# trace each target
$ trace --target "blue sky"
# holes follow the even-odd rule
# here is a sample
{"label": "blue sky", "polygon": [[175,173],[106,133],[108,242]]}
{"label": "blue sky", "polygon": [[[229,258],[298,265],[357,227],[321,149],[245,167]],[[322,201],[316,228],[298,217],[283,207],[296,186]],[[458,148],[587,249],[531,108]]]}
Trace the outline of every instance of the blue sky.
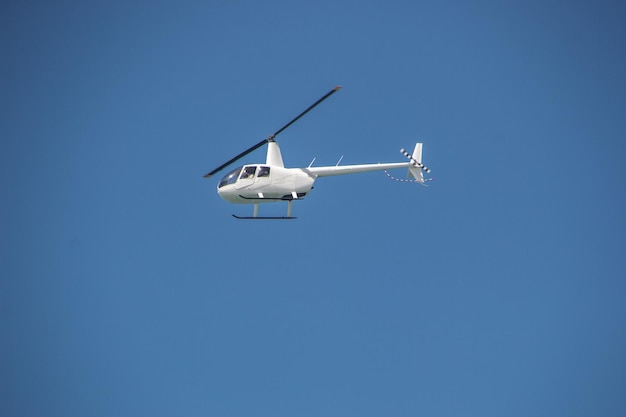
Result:
{"label": "blue sky", "polygon": [[[0,306],[0,405],[3,416],[151,415],[156,416],[417,416],[618,416],[626,412],[625,199],[626,74],[624,5],[607,1],[475,2],[298,2],[184,1],[170,2],[5,2],[0,8],[1,113]],[[215,193],[217,178],[206,180],[201,175],[270,134],[338,83],[344,88],[278,137],[286,166],[333,165],[343,155],[342,164],[403,161],[398,149],[423,141],[425,162],[435,179],[428,188],[394,182],[381,173],[319,179],[310,196],[294,205],[295,222],[237,222],[230,214],[250,215],[252,207],[229,205]],[[285,204],[261,206],[262,214],[285,214]],[[246,157],[244,162],[264,161],[263,149]]]}

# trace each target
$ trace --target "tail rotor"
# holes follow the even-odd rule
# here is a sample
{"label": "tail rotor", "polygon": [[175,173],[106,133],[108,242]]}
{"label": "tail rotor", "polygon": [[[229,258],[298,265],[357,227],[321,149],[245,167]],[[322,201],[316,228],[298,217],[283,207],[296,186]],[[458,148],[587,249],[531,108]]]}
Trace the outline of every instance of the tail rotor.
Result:
{"label": "tail rotor", "polygon": [[430,174],[430,169],[421,163],[421,143],[417,143],[413,155],[409,154],[403,147],[400,151],[405,157],[407,157],[414,167],[419,168],[425,172]]}
{"label": "tail rotor", "polygon": [[412,155],[408,153],[405,149],[401,149],[401,153],[406,156],[409,160],[411,164],[408,169],[408,176],[414,178],[416,182],[423,184],[429,180],[424,178],[423,172],[430,173],[430,169],[422,164],[422,143],[416,143],[414,150]]}

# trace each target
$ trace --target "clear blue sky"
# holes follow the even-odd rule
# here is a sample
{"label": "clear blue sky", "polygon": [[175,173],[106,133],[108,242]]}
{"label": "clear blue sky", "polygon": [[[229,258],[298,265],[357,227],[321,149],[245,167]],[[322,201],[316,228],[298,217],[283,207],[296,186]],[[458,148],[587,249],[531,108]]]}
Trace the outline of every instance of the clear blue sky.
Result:
{"label": "clear blue sky", "polygon": [[[1,82],[0,155],[2,204],[0,208],[0,414],[7,416],[559,416],[626,416],[626,167],[625,5],[615,1],[423,2],[401,1],[177,1],[150,2],[10,1],[0,5]],[[201,178],[207,171],[271,133],[338,83],[345,87],[279,137],[287,166],[318,164],[384,162],[403,161],[398,149],[423,141],[425,161],[435,179],[429,188],[392,182],[382,172],[320,179],[311,195],[294,206],[295,222],[243,222],[230,214],[250,215],[252,207],[227,204],[215,192],[217,180]],[[263,214],[284,214],[286,206],[261,206]],[[263,149],[248,156],[244,162],[264,161]]]}

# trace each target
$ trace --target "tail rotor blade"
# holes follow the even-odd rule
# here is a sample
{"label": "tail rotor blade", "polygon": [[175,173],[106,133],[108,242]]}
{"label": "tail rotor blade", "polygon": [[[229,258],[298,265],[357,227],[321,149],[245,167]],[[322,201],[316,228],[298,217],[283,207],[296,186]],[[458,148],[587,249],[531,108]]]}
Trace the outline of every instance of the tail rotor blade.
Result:
{"label": "tail rotor blade", "polygon": [[408,158],[411,163],[416,167],[421,169],[427,173],[430,173],[430,169],[421,163],[414,159],[412,155],[407,152],[403,147],[400,151],[404,156]]}

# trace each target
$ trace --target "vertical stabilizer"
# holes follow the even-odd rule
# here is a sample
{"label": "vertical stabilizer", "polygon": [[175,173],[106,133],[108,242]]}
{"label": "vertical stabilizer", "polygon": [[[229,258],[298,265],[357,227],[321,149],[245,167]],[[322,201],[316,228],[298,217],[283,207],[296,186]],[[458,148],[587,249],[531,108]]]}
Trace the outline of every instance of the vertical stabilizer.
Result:
{"label": "vertical stabilizer", "polygon": [[268,145],[266,161],[266,164],[270,166],[284,167],[281,152],[278,144],[275,141],[271,140],[266,144]]}
{"label": "vertical stabilizer", "polygon": [[416,143],[413,153],[410,159],[413,165],[409,167],[408,177],[411,178],[411,177],[417,181],[423,183],[424,179],[422,169],[423,165],[422,164],[422,143]]}
{"label": "vertical stabilizer", "polygon": [[412,158],[416,161],[421,164],[422,162],[422,143],[416,143],[412,156]]}

